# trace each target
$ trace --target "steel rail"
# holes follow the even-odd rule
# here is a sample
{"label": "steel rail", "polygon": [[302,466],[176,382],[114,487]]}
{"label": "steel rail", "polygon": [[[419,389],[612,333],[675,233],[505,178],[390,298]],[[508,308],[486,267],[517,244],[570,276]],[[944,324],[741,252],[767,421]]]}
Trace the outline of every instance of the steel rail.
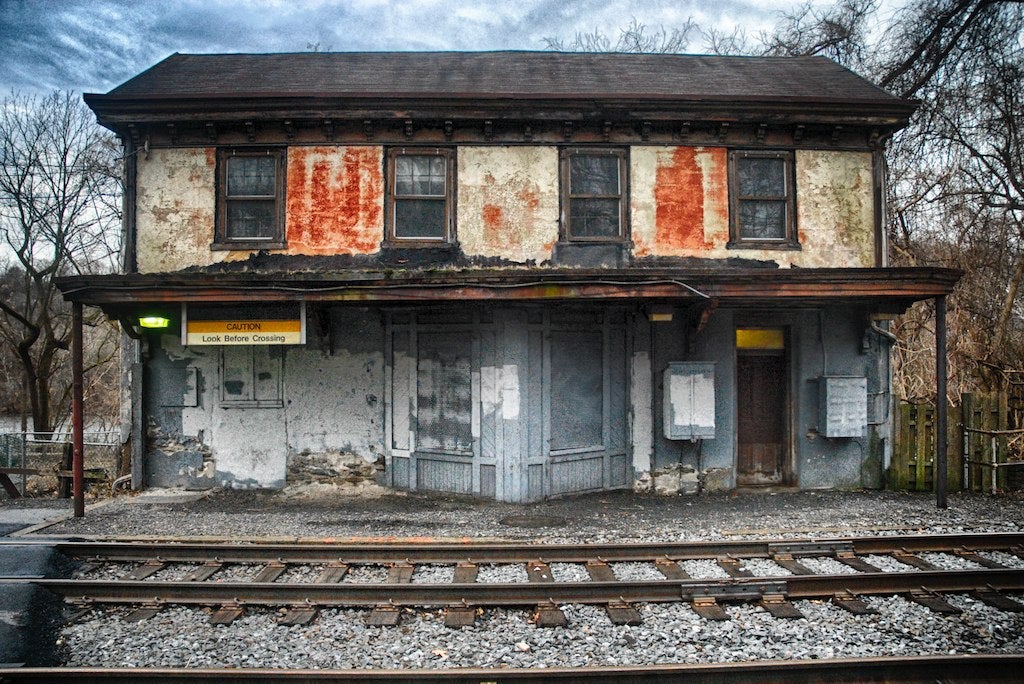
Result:
{"label": "steel rail", "polygon": [[936,592],[966,592],[984,588],[1014,591],[1024,590],[1024,569],[986,569],[844,574],[702,580],[620,581],[562,582],[417,584],[190,582],[168,582],[129,580],[102,581],[94,580],[38,579],[4,580],[13,583],[35,583],[75,603],[168,605],[166,604],[296,606],[375,606],[388,603],[398,606],[535,606],[539,604],[600,604],[612,602],[678,602],[705,596],[727,601],[755,600],[771,594],[792,598],[829,598],[843,592],[878,595],[892,595],[924,589]]}
{"label": "steel rail", "polygon": [[459,683],[502,682],[506,684],[536,684],[540,682],[643,682],[742,683],[785,682],[809,684],[844,682],[885,682],[958,681],[1019,682],[1024,662],[1024,655],[952,655],[785,661],[768,660],[704,664],[674,664],[638,666],[528,669],[524,668],[476,668],[393,670],[294,670],[259,668],[188,669],[166,668],[22,668],[0,669],[0,682],[46,682],[60,680],[84,684],[118,681],[148,684],[242,681],[264,684],[279,682],[368,682],[454,682]]}
{"label": "steel rail", "polygon": [[453,563],[468,561],[479,563],[544,561],[549,562],[584,562],[597,559],[608,561],[639,561],[666,558],[676,560],[703,559],[727,556],[738,558],[769,558],[778,553],[789,553],[796,557],[831,555],[838,552],[871,553],[967,550],[1013,550],[1024,545],[1024,533],[988,533],[959,535],[928,535],[810,539],[631,544],[576,544],[448,543],[375,544],[353,543],[246,544],[126,542],[56,542],[54,548],[67,556],[125,562],[158,559],[168,562],[190,562],[214,560],[230,563],[279,561],[289,563],[322,563],[339,561],[353,563],[386,563],[412,560],[417,563]]}

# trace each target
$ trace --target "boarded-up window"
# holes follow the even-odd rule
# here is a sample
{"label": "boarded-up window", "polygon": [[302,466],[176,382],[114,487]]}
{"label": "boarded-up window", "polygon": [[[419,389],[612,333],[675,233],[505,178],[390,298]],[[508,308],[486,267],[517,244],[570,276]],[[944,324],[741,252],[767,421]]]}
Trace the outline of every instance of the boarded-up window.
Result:
{"label": "boarded-up window", "polygon": [[551,438],[550,447],[552,451],[571,449],[598,448],[603,446],[604,403],[604,367],[603,336],[600,331],[552,331],[551,336]]}
{"label": "boarded-up window", "polygon": [[255,346],[227,346],[221,349],[221,407],[256,408],[279,408],[283,406],[283,354],[279,347]]}
{"label": "boarded-up window", "polygon": [[419,333],[418,338],[417,385],[417,450],[472,453],[472,336],[464,333]]}

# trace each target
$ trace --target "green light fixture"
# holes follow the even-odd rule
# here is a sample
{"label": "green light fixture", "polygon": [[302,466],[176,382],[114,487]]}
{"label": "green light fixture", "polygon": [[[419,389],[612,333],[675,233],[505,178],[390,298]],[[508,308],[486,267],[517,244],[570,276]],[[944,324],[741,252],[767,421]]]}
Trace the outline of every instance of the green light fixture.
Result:
{"label": "green light fixture", "polygon": [[160,329],[169,327],[170,321],[168,318],[160,316],[143,316],[138,319],[140,328]]}

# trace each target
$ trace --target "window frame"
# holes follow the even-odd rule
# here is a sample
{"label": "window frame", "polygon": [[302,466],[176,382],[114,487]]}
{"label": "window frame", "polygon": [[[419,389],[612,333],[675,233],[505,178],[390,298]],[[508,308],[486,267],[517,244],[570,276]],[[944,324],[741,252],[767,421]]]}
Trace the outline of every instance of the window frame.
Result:
{"label": "window frame", "polygon": [[[559,238],[561,242],[580,244],[619,244],[628,242],[630,234],[629,215],[629,148],[609,147],[567,147],[560,150],[560,215]],[[586,194],[574,195],[571,191],[571,158],[576,155],[598,156],[607,155],[618,157],[619,181],[619,191],[617,195],[606,195]],[[609,199],[616,198],[619,203],[619,227],[618,234],[613,236],[574,236],[571,232],[571,224],[572,214],[571,207],[573,199]]]}
{"label": "window frame", "polygon": [[[791,150],[730,150],[728,159],[729,213],[730,240],[726,248],[735,249],[766,249],[797,250],[801,249],[797,227],[796,206],[795,153]],[[777,238],[754,238],[741,236],[740,207],[743,201],[783,201],[785,207],[784,236]],[[762,195],[742,196],[740,192],[739,165],[743,159],[778,159],[784,162],[783,178],[785,185],[784,195]]]}
{"label": "window frame", "polygon": [[[420,147],[390,147],[386,153],[385,188],[385,229],[384,246],[396,248],[415,247],[433,247],[446,246],[455,242],[455,169],[456,157],[454,148]],[[397,158],[405,156],[441,157],[445,158],[445,195],[444,235],[437,237],[403,237],[396,235],[395,228],[396,211],[395,207],[396,201],[439,197],[431,195],[399,195],[396,190],[397,179],[396,174]]]}
{"label": "window frame", "polygon": [[[286,248],[286,169],[287,149],[283,147],[267,147],[263,148],[217,148],[215,234],[211,249],[218,250],[280,249]],[[268,196],[244,196],[228,197],[227,192],[227,175],[228,159],[236,157],[251,157],[255,158],[268,156],[275,159],[275,207],[276,229],[274,235],[264,238],[232,238],[228,236],[227,209],[229,201],[252,199],[267,200]]]}
{"label": "window frame", "polygon": [[[236,408],[247,409],[279,409],[284,407],[284,369],[283,365],[284,351],[275,345],[221,345],[219,357],[218,373],[220,388],[219,407],[226,409]],[[229,356],[238,356],[230,362],[248,361],[249,378],[246,395],[235,396],[227,392]],[[258,376],[262,373],[270,375],[274,390],[271,397],[257,397]]]}

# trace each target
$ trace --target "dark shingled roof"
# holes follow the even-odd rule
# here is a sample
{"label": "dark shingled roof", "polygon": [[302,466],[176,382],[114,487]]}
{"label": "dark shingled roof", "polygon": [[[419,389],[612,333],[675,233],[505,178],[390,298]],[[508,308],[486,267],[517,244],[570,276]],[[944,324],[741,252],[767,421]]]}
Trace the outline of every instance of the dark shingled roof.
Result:
{"label": "dark shingled roof", "polygon": [[852,72],[823,57],[755,57],[603,53],[509,52],[409,52],[173,55],[102,96],[90,96],[90,100],[173,100],[207,98],[296,97],[491,99],[510,98],[682,100],[703,101],[822,102],[897,106],[911,104],[895,97]]}

